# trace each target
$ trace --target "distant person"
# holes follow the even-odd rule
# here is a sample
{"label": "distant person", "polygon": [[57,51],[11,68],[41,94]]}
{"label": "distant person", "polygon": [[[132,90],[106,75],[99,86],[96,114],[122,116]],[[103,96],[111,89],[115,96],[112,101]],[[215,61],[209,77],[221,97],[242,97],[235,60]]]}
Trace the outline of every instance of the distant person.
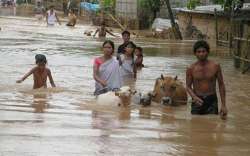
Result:
{"label": "distant person", "polygon": [[105,38],[107,33],[108,33],[113,36],[117,36],[115,35],[106,28],[105,23],[106,22],[102,22],[101,25],[101,27],[96,30],[93,36],[94,38],[98,32],[98,34],[99,38],[103,38],[101,37]]}
{"label": "distant person", "polygon": [[123,52],[125,52],[125,48],[130,41],[130,32],[126,30],[122,32],[123,45],[122,43],[118,48],[118,53],[117,51],[118,55],[125,53]]}
{"label": "distant person", "polygon": [[67,0],[63,0],[62,4],[63,3],[62,5],[63,7],[64,16],[66,16],[68,12],[67,10],[67,6],[68,2]]}
{"label": "distant person", "polygon": [[208,59],[209,50],[210,50],[208,43],[205,41],[197,41],[194,45],[193,49],[194,53],[198,60],[187,69],[186,74],[186,87],[189,94],[192,98],[191,113],[194,114],[218,114],[218,101],[216,91],[216,82],[218,82],[220,95],[221,99],[221,105],[220,114],[222,119],[225,119],[227,115],[227,110],[225,98],[225,94],[226,94],[223,76],[220,65]]}
{"label": "distant person", "polygon": [[122,82],[120,72],[119,62],[114,58],[113,59],[114,49],[114,44],[112,41],[108,40],[104,42],[102,46],[103,55],[99,57],[95,58],[93,68],[93,76],[96,82],[95,85],[95,90],[94,95],[99,95],[103,93],[107,92],[111,90],[118,90],[121,88],[122,84]]}
{"label": "distant person", "polygon": [[136,47],[134,43],[132,42],[130,42],[126,45],[124,54],[121,54],[119,58],[119,61],[121,70],[121,74],[123,81],[124,79],[125,84],[131,80],[135,78],[136,78],[137,71],[136,69],[134,57],[134,51]]}
{"label": "distant person", "polygon": [[74,27],[76,23],[77,19],[77,17],[72,9],[69,10],[68,18],[69,20],[67,24],[65,25],[68,26]]}
{"label": "distant person", "polygon": [[13,11],[13,15],[16,16],[16,0],[14,0],[12,1]]}
{"label": "distant person", "polygon": [[67,5],[67,10],[70,10],[72,7],[71,0],[68,0]]}
{"label": "distant person", "polygon": [[7,0],[7,7],[11,7],[12,5],[12,1],[11,0]]}
{"label": "distant person", "polygon": [[144,67],[143,60],[143,49],[140,47],[136,47],[135,50],[135,65],[137,69],[137,70],[143,68]]}
{"label": "distant person", "polygon": [[22,82],[28,77],[32,74],[33,74],[33,78],[34,82],[33,85],[33,89],[43,88],[47,88],[47,78],[48,76],[52,87],[56,87],[51,73],[50,69],[46,67],[47,61],[47,60],[45,56],[46,55],[38,54],[35,56],[36,66],[33,68],[19,80],[15,81],[18,83],[20,83]]}
{"label": "distant person", "polygon": [[35,16],[38,20],[42,20],[44,16],[45,12],[45,8],[43,7],[41,2],[39,1],[38,0],[36,7],[34,9]]}
{"label": "distant person", "polygon": [[47,11],[46,16],[47,25],[50,26],[54,26],[56,21],[61,25],[61,23],[54,9],[54,6],[53,5],[49,7],[51,8]]}

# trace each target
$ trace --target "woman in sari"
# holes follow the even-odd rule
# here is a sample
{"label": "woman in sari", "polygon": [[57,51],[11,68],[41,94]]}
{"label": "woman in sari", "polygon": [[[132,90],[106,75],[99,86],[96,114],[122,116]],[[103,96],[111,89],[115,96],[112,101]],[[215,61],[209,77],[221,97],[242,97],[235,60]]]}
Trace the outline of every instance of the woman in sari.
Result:
{"label": "woman in sari", "polygon": [[106,92],[111,91],[118,90],[121,88],[122,84],[122,82],[120,72],[119,63],[114,57],[113,59],[114,48],[114,44],[112,41],[108,40],[104,42],[102,47],[103,53],[103,54],[101,57],[95,58],[94,62],[93,71],[93,76],[96,82],[95,86],[95,90],[94,95],[99,95]]}

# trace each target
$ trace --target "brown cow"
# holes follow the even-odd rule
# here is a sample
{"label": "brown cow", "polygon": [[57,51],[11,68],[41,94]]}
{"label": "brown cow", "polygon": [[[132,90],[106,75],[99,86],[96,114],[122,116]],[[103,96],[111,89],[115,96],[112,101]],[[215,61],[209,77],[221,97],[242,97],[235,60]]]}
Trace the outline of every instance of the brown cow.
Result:
{"label": "brown cow", "polygon": [[161,77],[157,79],[155,84],[154,89],[152,93],[152,101],[166,105],[178,106],[179,105],[186,105],[187,103],[187,93],[185,88],[182,83],[182,82],[177,79],[177,75],[175,78],[169,77],[164,77],[162,74]]}

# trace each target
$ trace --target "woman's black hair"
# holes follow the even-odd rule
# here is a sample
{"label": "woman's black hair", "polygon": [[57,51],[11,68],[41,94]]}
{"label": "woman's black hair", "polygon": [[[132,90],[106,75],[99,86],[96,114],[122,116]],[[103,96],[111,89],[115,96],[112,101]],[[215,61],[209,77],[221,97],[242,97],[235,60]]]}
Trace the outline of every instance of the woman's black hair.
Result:
{"label": "woman's black hair", "polygon": [[197,49],[201,48],[205,48],[209,54],[210,50],[210,48],[208,43],[207,42],[203,40],[200,40],[196,42],[193,47],[193,52],[196,53]]}
{"label": "woman's black hair", "polygon": [[41,63],[47,64],[47,60],[45,55],[41,54],[36,54],[38,55],[35,55],[36,64]]}
{"label": "woman's black hair", "polygon": [[136,46],[132,41],[129,41],[126,45],[125,47],[131,46],[132,49],[133,47],[132,56],[132,64],[130,65],[134,65],[134,53]]}
{"label": "woman's black hair", "polygon": [[115,47],[114,42],[110,40],[106,40],[106,42],[105,40],[102,46],[103,48],[106,44],[110,44],[114,52]]}

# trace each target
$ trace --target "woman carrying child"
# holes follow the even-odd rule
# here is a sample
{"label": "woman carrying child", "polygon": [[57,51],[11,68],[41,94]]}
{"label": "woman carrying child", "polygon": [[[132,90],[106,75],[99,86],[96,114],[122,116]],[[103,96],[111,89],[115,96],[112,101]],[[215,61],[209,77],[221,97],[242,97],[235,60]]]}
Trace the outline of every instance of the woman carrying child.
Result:
{"label": "woman carrying child", "polygon": [[137,75],[136,69],[134,57],[134,51],[136,47],[134,43],[132,42],[128,42],[128,44],[126,45],[124,54],[119,55],[119,60],[121,72],[121,75],[124,83],[127,84],[128,84],[136,79],[136,73]]}

